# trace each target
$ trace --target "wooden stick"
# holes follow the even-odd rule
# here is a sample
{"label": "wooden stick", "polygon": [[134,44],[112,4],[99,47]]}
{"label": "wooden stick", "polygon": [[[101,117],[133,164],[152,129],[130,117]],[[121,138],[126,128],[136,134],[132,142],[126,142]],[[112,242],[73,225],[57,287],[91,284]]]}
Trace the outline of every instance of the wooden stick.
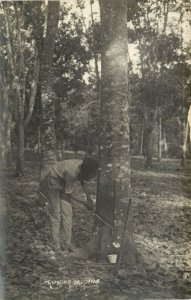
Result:
{"label": "wooden stick", "polygon": [[[69,194],[67,194],[71,199],[77,202],[82,204],[87,208],[93,210],[93,207],[90,207],[85,201],[78,199],[73,196]],[[41,192],[39,191],[40,194],[48,201],[47,197]]]}

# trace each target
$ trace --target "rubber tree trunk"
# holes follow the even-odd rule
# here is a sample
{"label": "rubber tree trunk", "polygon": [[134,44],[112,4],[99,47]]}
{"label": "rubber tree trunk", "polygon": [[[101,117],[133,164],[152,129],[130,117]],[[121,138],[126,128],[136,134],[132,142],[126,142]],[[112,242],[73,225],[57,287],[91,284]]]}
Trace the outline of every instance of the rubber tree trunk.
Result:
{"label": "rubber tree trunk", "polygon": [[164,151],[165,157],[168,157],[168,147],[166,135],[166,133],[164,130]]}
{"label": "rubber tree trunk", "polygon": [[12,161],[12,157],[11,140],[11,112],[9,111],[7,115],[6,125],[5,132],[5,157],[6,165],[9,166],[11,165]]}
{"label": "rubber tree trunk", "polygon": [[90,0],[91,12],[91,16],[93,31],[93,51],[95,66],[96,80],[96,84],[97,98],[99,102],[100,105],[100,78],[98,64],[98,55],[96,50],[95,37],[95,25],[93,13],[93,9],[92,4],[93,6],[93,2],[94,1]]}
{"label": "rubber tree trunk", "polygon": [[17,156],[16,173],[18,175],[23,175],[24,171],[24,124],[23,122],[19,122],[18,125],[18,139]]}
{"label": "rubber tree trunk", "polygon": [[53,90],[54,76],[54,72],[52,64],[56,37],[58,28],[59,12],[59,1],[48,1],[48,9],[46,27],[46,36],[44,42],[42,54],[42,60],[40,73],[41,93],[41,150],[42,150],[41,154],[42,158],[41,163],[41,176],[45,176],[48,169],[48,165],[52,163],[56,160],[56,145],[55,122],[55,94]]}
{"label": "rubber tree trunk", "polygon": [[182,124],[182,154],[181,165],[184,166],[185,166],[186,161],[187,147],[188,130],[188,124],[186,116],[185,118],[186,114],[186,110],[184,106],[182,109],[183,113]]}
{"label": "rubber tree trunk", "polygon": [[3,147],[2,156],[2,160],[7,166],[11,165],[12,160],[11,141],[11,124],[12,118],[11,114],[10,97],[11,92],[10,91],[12,90],[10,84],[8,84],[8,80],[7,78],[6,80],[4,76],[4,82],[3,97],[3,102],[4,108],[2,118],[2,134],[3,142],[2,149]]}
{"label": "rubber tree trunk", "polygon": [[[188,113],[187,120],[189,127],[189,144],[191,144],[191,104],[189,107]],[[191,93],[191,88],[190,91]]]}
{"label": "rubber tree trunk", "polygon": [[146,155],[145,168],[152,168],[153,164],[153,135],[154,129],[152,128],[147,128],[146,131]]}
{"label": "rubber tree trunk", "polygon": [[[188,110],[187,117],[185,122],[183,121],[182,129],[183,133],[183,138],[182,161],[182,165],[185,166],[186,160],[187,155],[190,149],[191,139],[191,129],[190,131],[191,125],[191,105]],[[184,112],[186,111],[184,110],[183,110]],[[186,116],[186,113],[185,114]]]}
{"label": "rubber tree trunk", "polygon": [[158,110],[149,108],[148,111],[145,112],[145,117],[144,115],[145,120],[144,125],[145,123],[145,151],[146,153],[145,168],[152,168],[153,164],[153,144],[154,130],[156,122],[157,111]]}
{"label": "rubber tree trunk", "polygon": [[[130,117],[129,110],[128,87],[128,78],[127,65],[128,61],[127,54],[127,12],[125,0],[100,0],[101,21],[102,45],[101,61],[102,65],[101,98],[100,140],[99,155],[100,172],[98,178],[98,183],[96,207],[96,220],[93,234],[93,238],[87,247],[89,254],[95,253],[100,259],[105,259],[108,253],[114,253],[119,254],[122,243],[122,235],[125,223],[125,212],[127,208],[131,190],[130,177],[130,160],[129,137],[129,123]],[[136,249],[133,242],[132,236],[131,219],[130,219],[127,231],[125,237],[125,244],[122,259],[127,259],[129,263],[136,264]]]}
{"label": "rubber tree trunk", "polygon": [[189,123],[187,122],[185,126],[184,139],[182,154],[182,165],[185,166],[186,162],[187,155],[189,147]]}
{"label": "rubber tree trunk", "polygon": [[162,157],[162,123],[161,116],[159,116],[158,125],[158,161],[160,164]]}
{"label": "rubber tree trunk", "polygon": [[143,151],[144,137],[144,122],[141,130],[141,135],[140,150],[140,161],[142,159]]}

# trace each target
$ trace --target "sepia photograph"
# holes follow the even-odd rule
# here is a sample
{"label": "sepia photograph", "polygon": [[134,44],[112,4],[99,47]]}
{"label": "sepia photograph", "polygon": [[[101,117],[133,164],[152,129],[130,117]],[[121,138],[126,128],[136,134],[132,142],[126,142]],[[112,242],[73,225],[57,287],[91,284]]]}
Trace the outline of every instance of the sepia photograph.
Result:
{"label": "sepia photograph", "polygon": [[134,300],[191,299],[191,4],[190,0],[45,0],[0,1],[0,300]]}

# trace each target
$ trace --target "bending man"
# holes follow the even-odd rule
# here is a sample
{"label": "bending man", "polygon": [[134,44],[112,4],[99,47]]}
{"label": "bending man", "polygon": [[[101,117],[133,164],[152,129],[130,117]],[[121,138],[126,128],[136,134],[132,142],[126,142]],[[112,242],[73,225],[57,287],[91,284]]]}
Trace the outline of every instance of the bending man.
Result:
{"label": "bending man", "polygon": [[70,195],[73,191],[73,186],[76,181],[80,181],[84,191],[87,197],[87,200],[91,206],[91,198],[88,194],[83,181],[87,181],[95,177],[97,172],[98,166],[98,162],[92,158],[85,158],[84,160],[76,159],[72,159],[61,161],[56,162],[53,166],[51,165],[48,175],[40,182],[39,192],[45,197],[48,201],[50,220],[50,227],[53,245],[55,251],[58,255],[62,247],[63,248],[73,252],[73,247],[71,243],[72,227],[72,208]]}

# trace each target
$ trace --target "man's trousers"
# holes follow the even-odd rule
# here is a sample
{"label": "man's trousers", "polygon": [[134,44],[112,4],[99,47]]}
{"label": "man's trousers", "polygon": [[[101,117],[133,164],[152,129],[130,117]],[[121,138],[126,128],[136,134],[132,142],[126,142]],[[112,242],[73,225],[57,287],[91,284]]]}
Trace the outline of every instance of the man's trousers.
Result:
{"label": "man's trousers", "polygon": [[61,246],[65,244],[66,245],[71,243],[72,227],[72,206],[70,202],[70,198],[69,195],[62,192],[58,189],[55,189],[48,177],[47,177],[44,182],[40,187],[40,192],[45,196],[48,201],[49,214],[50,218],[50,230],[53,243],[55,249],[59,250]]}

